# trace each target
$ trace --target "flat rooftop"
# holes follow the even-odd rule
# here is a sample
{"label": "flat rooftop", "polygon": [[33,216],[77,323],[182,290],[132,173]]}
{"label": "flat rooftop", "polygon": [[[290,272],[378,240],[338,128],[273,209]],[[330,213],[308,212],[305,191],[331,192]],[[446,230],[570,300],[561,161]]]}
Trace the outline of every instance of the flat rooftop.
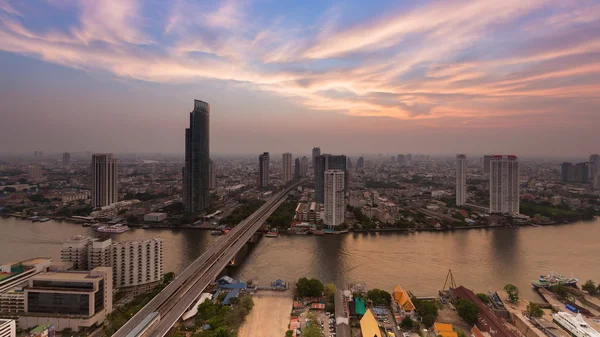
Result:
{"label": "flat rooftop", "polygon": [[92,281],[101,278],[100,276],[90,276],[90,273],[85,271],[84,272],[66,271],[58,271],[56,272],[44,272],[36,275],[32,277],[32,280],[37,280],[60,281]]}

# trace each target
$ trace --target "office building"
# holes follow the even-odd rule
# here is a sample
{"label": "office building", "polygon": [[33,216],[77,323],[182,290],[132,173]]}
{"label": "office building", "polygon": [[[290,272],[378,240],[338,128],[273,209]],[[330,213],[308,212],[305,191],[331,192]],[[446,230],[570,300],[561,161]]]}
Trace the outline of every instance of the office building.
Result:
{"label": "office building", "polygon": [[300,160],[300,177],[304,177],[308,174],[309,162],[307,157],[305,156],[303,156]]}
{"label": "office building", "polygon": [[362,156],[358,158],[356,168],[359,169],[363,169],[364,167],[364,159]]}
{"label": "office building", "polygon": [[484,155],[483,158],[483,170],[484,174],[490,174],[490,163],[493,156],[494,155]]}
{"label": "office building", "polygon": [[190,120],[189,127],[185,131],[185,165],[183,169],[183,201],[184,207],[187,212],[201,212],[209,206],[210,175],[209,168],[209,130],[210,104],[199,100],[194,100],[194,109],[190,114]]}
{"label": "office building", "polygon": [[71,157],[70,153],[68,152],[64,152],[62,155],[62,165],[64,168],[68,168],[70,167]]}
{"label": "office building", "polygon": [[590,160],[589,177],[593,180],[595,180],[598,175],[600,175],[600,155],[598,154],[594,154],[590,155]]}
{"label": "office building", "polygon": [[342,170],[333,169],[324,171],[324,200],[325,220],[325,224],[331,227],[337,226],[344,222],[345,202],[345,172]]}
{"label": "office building", "polygon": [[163,246],[162,239],[155,238],[146,240],[116,242],[112,246],[113,251],[112,258],[112,265],[114,269],[115,277],[115,287],[125,291],[134,291],[134,293],[142,293],[152,289],[161,280],[163,273]]}
{"label": "office building", "polygon": [[467,191],[466,184],[466,155],[462,154],[458,154],[456,157],[456,206],[463,206],[466,202],[466,189]]}
{"label": "office building", "polygon": [[392,163],[396,163],[396,156],[391,156],[390,159],[391,164]]}
{"label": "office building", "polygon": [[589,177],[590,173],[589,172],[590,168],[587,163],[579,163],[575,165],[569,162],[565,162],[561,164],[561,180],[564,182],[587,183],[589,182]]}
{"label": "office building", "polygon": [[24,286],[28,284],[30,278],[41,272],[47,271],[52,262],[51,258],[35,258],[19,262],[7,263],[0,265],[0,274],[2,277],[0,280],[0,313],[4,314],[6,318],[17,318],[19,313],[25,312],[25,298],[22,290]]}
{"label": "office building", "polygon": [[[113,254],[112,247],[112,240],[109,238],[105,238],[103,239],[91,239],[86,247],[87,251],[87,257],[88,265],[87,269],[93,269],[99,267],[111,267],[112,265]],[[113,281],[113,287],[115,284]],[[113,275],[114,277],[114,270]]]}
{"label": "office building", "polygon": [[517,157],[513,155],[495,155],[491,158],[490,165],[490,213],[496,213],[519,214],[519,162]]}
{"label": "office building", "polygon": [[216,187],[216,168],[213,160],[209,160],[209,188],[210,190],[214,190]]}
{"label": "office building", "polygon": [[296,158],[294,162],[294,177],[299,178],[300,176],[300,158]]}
{"label": "office building", "polygon": [[0,318],[0,337],[16,337],[16,321],[11,319],[6,319]]}
{"label": "office building", "polygon": [[405,156],[401,154],[398,154],[397,157],[397,162],[399,165],[403,165],[405,162]]}
{"label": "office building", "polygon": [[347,160],[347,170],[349,170],[353,169],[353,163],[350,157],[348,157]]}
{"label": "office building", "polygon": [[25,294],[25,312],[19,316],[19,327],[25,329],[34,327],[41,324],[53,324],[57,330],[63,330],[69,328],[77,331],[83,328],[95,326],[101,324],[112,311],[113,280],[111,267],[100,267],[89,271],[73,271],[43,272],[32,277],[27,285],[23,290]]}
{"label": "office building", "polygon": [[260,189],[266,188],[269,184],[270,183],[269,176],[269,163],[270,159],[269,154],[268,152],[264,152],[263,154],[259,155],[259,170],[258,185]]}
{"label": "office building", "polygon": [[319,147],[314,147],[312,151],[312,156],[311,161],[312,159],[312,164],[314,167],[314,163],[315,157],[316,157],[321,155],[321,151]]}
{"label": "office building", "polygon": [[282,178],[284,182],[288,182],[288,181],[292,180],[292,154],[290,153],[283,153],[282,158]]}
{"label": "office building", "polygon": [[118,160],[111,154],[95,154],[92,156],[91,175],[91,204],[92,208],[96,208],[110,205],[118,202]]}
{"label": "office building", "polygon": [[66,241],[62,243],[61,256],[61,260],[64,262],[69,262],[73,264],[73,269],[78,270],[85,270],[89,268],[88,259],[88,246],[97,239],[85,236],[79,235],[71,237]]}
{"label": "office building", "polygon": [[330,170],[342,170],[345,174],[345,187],[347,184],[347,174],[346,165],[347,163],[345,155],[338,155],[324,154],[314,158],[314,162],[315,188],[315,201],[318,203],[324,203],[324,181],[325,171]]}
{"label": "office building", "polygon": [[42,171],[41,167],[37,164],[31,164],[27,166],[27,170],[28,180],[31,181],[38,181],[41,177],[42,179]]}
{"label": "office building", "polygon": [[406,162],[409,163],[412,161],[412,154],[407,154],[406,157]]}

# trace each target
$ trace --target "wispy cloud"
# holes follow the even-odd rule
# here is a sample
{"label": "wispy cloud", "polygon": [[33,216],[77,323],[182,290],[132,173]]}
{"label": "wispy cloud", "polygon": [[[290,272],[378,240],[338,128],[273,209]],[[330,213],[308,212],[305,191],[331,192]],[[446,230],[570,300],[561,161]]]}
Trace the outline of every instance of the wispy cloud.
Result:
{"label": "wispy cloud", "polygon": [[[144,10],[149,4],[134,0],[82,0],[70,4],[77,16],[69,22],[39,28],[26,10],[17,11],[9,0],[0,0],[0,50],[32,56],[50,62],[89,71],[107,71],[119,77],[155,82],[176,83],[212,79],[248,84],[252,89],[272,92],[302,103],[309,109],[343,113],[355,116],[373,116],[420,120],[443,125],[449,120],[474,120],[494,116],[501,118],[528,116],[538,121],[540,115],[567,112],[569,106],[596,97],[600,86],[599,73],[600,39],[597,35],[600,13],[597,5],[562,4],[557,11],[555,1],[529,0],[432,2],[412,8],[383,13],[365,21],[348,23],[340,14],[343,3],[336,5],[323,17],[316,16],[310,20],[299,20],[291,13],[265,14],[250,1],[226,1],[211,3],[180,1],[164,3],[167,7]],[[539,103],[544,98],[553,100],[554,104],[536,108],[527,102]],[[149,11],[163,13],[149,20],[143,15]],[[547,27],[547,32],[532,28],[533,23]],[[503,101],[518,101],[522,104],[505,105]]]}

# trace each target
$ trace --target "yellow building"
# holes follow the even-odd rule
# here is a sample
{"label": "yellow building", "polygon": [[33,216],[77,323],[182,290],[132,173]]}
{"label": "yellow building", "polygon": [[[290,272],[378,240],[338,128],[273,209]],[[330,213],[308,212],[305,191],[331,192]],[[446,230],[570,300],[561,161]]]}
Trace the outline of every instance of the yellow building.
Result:
{"label": "yellow building", "polygon": [[453,328],[452,324],[440,323],[435,323],[434,326],[434,331],[437,336],[450,337],[458,337],[458,333],[457,332],[453,330]]}
{"label": "yellow building", "polygon": [[411,312],[415,310],[415,307],[410,298],[409,294],[399,285],[398,285],[394,288],[393,293],[393,298],[394,300],[397,304],[399,308],[405,310],[403,311]]}
{"label": "yellow building", "polygon": [[363,337],[383,337],[379,328],[377,320],[369,308],[366,312],[360,321],[361,332]]}

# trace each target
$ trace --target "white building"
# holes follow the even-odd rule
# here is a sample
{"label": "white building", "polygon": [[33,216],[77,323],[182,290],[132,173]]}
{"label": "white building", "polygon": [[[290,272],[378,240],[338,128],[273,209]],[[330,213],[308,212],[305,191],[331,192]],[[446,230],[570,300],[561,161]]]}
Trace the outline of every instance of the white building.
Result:
{"label": "white building", "polygon": [[337,226],[344,222],[345,202],[344,192],[345,188],[344,184],[345,180],[344,170],[326,170],[324,176],[324,196],[325,224],[331,227]]}
{"label": "white building", "polygon": [[28,180],[33,181],[35,181],[39,180],[42,176],[42,170],[40,166],[36,164],[32,164],[27,167]]}
{"label": "white building", "polygon": [[458,154],[456,157],[456,205],[461,206],[465,204],[467,195],[466,186],[466,155],[462,154]]}
{"label": "white building", "polygon": [[109,238],[101,240],[93,240],[89,242],[87,247],[88,261],[88,269],[93,269],[97,267],[108,267],[112,266],[112,240]]}
{"label": "white building", "polygon": [[494,155],[490,161],[490,213],[496,213],[519,214],[519,162],[517,157],[513,155]]}
{"label": "white building", "polygon": [[155,238],[156,239],[120,242],[113,244],[113,258],[112,263],[115,274],[115,287],[126,290],[131,290],[137,293],[146,291],[154,286],[161,280],[163,273],[163,245],[161,239]]}
{"label": "white building", "polygon": [[282,158],[282,177],[284,182],[290,181],[292,178],[292,154],[290,153],[283,153]]}
{"label": "white building", "polygon": [[144,221],[147,222],[161,222],[167,219],[167,213],[156,212],[152,212],[144,215]]}
{"label": "white building", "polygon": [[77,236],[70,237],[67,241],[63,242],[61,252],[61,260],[64,262],[69,262],[73,264],[73,269],[78,270],[84,270],[88,269],[88,247],[93,241],[98,240],[93,238],[85,236],[79,235],[75,235]]}
{"label": "white building", "polygon": [[8,319],[4,319],[0,318],[0,337],[15,337],[16,335],[16,321],[14,320]]}
{"label": "white building", "polygon": [[111,154],[95,154],[92,156],[91,175],[92,179],[91,190],[91,204],[92,208],[107,206],[117,202],[118,200],[118,160]]}

